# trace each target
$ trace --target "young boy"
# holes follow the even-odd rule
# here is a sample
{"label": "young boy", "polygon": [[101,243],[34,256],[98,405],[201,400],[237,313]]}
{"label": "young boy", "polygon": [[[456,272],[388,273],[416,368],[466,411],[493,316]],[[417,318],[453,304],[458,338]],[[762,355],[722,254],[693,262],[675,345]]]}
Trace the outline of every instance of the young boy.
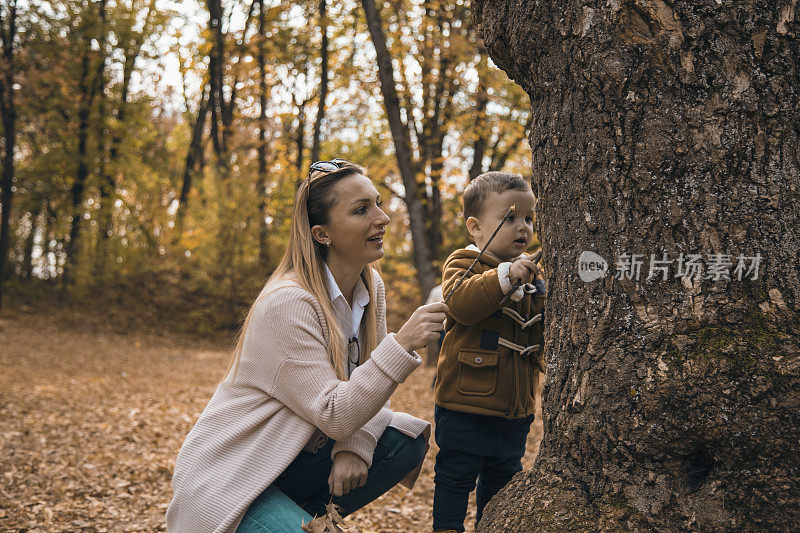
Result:
{"label": "young boy", "polygon": [[544,282],[536,277],[539,268],[524,254],[532,242],[535,199],[529,184],[518,175],[499,172],[488,172],[474,179],[463,192],[464,218],[474,244],[452,253],[443,265],[443,293],[448,295],[473,262],[511,207],[515,206],[477,263],[451,296],[445,336],[438,361],[435,390],[435,438],[439,448],[435,465],[435,488],[433,508],[433,531],[463,532],[469,494],[477,484],[477,521],[481,518],[484,506],[522,467],[521,462],[534,412],[534,397],[540,374],[545,371],[542,356],[542,314],[544,306]]}

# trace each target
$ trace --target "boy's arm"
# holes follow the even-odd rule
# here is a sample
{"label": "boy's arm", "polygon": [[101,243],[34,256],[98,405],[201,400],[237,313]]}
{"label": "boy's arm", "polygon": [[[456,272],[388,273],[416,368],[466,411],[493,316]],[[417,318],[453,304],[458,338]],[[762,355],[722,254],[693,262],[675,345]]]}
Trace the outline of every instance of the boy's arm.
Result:
{"label": "boy's arm", "polygon": [[[499,308],[504,296],[498,274],[498,269],[494,268],[481,274],[470,273],[462,282],[448,300],[449,313],[457,322],[469,326],[473,325],[487,318]],[[448,294],[474,260],[470,258],[452,260],[445,265],[442,284],[443,294]]]}

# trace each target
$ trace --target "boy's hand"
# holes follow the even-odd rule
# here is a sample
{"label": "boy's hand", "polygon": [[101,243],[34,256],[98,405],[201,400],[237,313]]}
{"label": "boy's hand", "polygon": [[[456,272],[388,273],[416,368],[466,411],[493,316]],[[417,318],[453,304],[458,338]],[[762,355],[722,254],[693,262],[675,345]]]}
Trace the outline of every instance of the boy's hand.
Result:
{"label": "boy's hand", "polygon": [[535,263],[528,259],[519,259],[512,263],[509,269],[509,278],[512,284],[517,285],[515,284],[529,283],[536,275],[540,273],[539,269]]}

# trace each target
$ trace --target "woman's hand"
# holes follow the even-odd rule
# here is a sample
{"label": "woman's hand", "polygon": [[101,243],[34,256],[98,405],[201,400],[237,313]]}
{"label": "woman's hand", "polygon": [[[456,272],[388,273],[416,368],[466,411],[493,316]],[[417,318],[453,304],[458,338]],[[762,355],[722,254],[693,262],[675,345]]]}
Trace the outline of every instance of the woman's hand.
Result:
{"label": "woman's hand", "polygon": [[366,464],[363,459],[354,453],[346,451],[341,451],[335,455],[330,475],[328,481],[330,493],[334,496],[341,496],[358,487],[363,486],[366,482],[368,469]]}
{"label": "woman's hand", "polygon": [[444,328],[444,323],[448,309],[447,305],[442,302],[435,302],[430,304],[424,305],[415,310],[406,322],[397,333],[395,337],[397,341],[406,351],[411,352],[426,346],[431,342],[439,338],[441,332]]}

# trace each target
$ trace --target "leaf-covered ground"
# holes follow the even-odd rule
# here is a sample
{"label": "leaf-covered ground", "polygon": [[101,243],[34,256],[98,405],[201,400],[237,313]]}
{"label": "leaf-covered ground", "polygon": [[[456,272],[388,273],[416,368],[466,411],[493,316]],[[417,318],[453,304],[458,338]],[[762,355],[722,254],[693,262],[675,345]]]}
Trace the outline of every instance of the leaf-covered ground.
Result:
{"label": "leaf-covered ground", "polygon": [[[0,320],[0,531],[163,531],[163,517],[171,495],[171,473],[180,444],[211,395],[226,366],[230,351],[230,344],[149,333],[109,333],[100,328],[73,324],[64,327],[57,316],[26,314]],[[423,532],[431,530],[430,512],[433,494],[433,465],[436,447],[433,442],[414,492],[397,487],[345,520],[352,532]],[[400,386],[392,399],[393,407],[431,421],[434,413],[430,385],[434,369],[422,367]],[[542,434],[540,420],[529,437],[525,466],[530,468]],[[475,506],[472,502],[468,531],[472,530]]]}

